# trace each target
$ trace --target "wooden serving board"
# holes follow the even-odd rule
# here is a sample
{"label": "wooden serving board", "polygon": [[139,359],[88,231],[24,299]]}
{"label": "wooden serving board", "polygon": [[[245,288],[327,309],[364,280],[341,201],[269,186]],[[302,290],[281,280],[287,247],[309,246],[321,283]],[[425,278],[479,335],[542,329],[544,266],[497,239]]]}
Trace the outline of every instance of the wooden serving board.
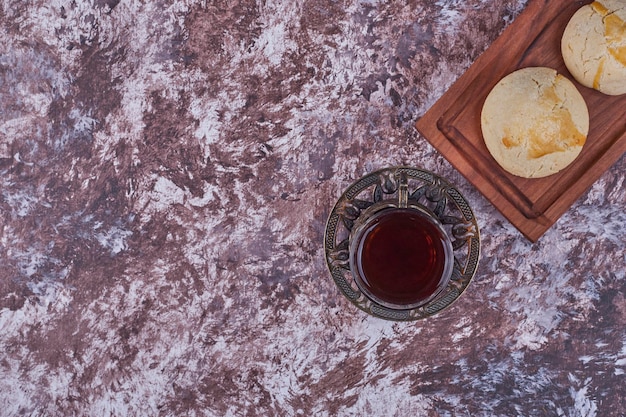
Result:
{"label": "wooden serving board", "polygon": [[[501,213],[531,241],[537,241],[600,176],[626,152],[626,95],[608,96],[578,84],[568,71],[562,59],[560,47],[562,34],[569,20],[576,10],[591,1],[553,0],[529,0],[527,7],[501,35],[427,112],[416,124],[417,130],[496,207]],[[590,117],[590,129],[586,143],[577,159],[563,171],[544,178],[529,179],[513,176],[502,169],[489,154],[482,137],[480,122],[481,110],[488,93],[503,77],[518,69],[533,66],[552,67],[575,83],[586,101]]]}

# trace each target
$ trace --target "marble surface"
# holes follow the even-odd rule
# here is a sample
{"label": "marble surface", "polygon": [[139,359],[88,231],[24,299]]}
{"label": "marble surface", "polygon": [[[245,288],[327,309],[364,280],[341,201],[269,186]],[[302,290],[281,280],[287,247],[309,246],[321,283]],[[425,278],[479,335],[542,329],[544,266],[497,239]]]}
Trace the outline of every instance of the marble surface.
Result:
{"label": "marble surface", "polygon": [[[608,170],[537,243],[529,243],[415,130],[413,125],[522,10],[526,1],[238,0],[73,0],[0,1],[0,305],[0,416],[138,415],[145,416],[336,416],[625,416],[626,404],[625,157]],[[427,320],[409,323],[388,322],[364,314],[342,296],[327,272],[322,243],[326,219],[336,199],[353,180],[375,169],[402,163],[432,170],[455,183],[469,200],[479,220],[483,242],[481,263],[472,285],[452,307]]]}

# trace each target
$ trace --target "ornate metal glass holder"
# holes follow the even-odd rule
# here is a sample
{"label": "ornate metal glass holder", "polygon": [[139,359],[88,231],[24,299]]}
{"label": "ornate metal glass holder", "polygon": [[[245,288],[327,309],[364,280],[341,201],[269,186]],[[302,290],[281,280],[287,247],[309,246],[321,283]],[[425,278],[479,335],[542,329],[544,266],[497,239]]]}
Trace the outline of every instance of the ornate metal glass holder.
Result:
{"label": "ornate metal glass holder", "polygon": [[[480,255],[480,243],[479,228],[474,214],[467,201],[459,191],[446,180],[429,171],[410,167],[392,167],[373,172],[363,177],[350,186],[339,199],[330,214],[326,227],[324,244],[327,264],[332,278],[343,294],[355,305],[362,310],[374,316],[389,320],[406,321],[422,319],[434,315],[449,306],[465,291],[476,272]],[[397,200],[400,187],[399,176],[407,180],[403,187],[408,186],[408,199],[411,204],[421,205],[431,211],[443,226],[452,243],[454,255],[454,265],[451,278],[445,289],[435,298],[424,305],[414,308],[390,308],[367,297],[356,284],[350,269],[350,234],[357,220],[363,211],[374,204],[389,199]]]}

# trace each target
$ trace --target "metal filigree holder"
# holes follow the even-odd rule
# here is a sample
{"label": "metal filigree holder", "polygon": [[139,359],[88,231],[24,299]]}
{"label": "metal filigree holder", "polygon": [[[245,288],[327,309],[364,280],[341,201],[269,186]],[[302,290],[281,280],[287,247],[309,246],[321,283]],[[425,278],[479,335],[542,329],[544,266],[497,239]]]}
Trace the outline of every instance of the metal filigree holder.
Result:
{"label": "metal filigree holder", "polygon": [[[354,304],[365,312],[384,319],[400,321],[418,320],[434,315],[450,305],[465,291],[477,269],[480,253],[480,240],[478,224],[468,202],[456,188],[444,179],[431,172],[411,167],[394,167],[373,172],[363,177],[349,187],[336,203],[329,217],[326,228],[324,244],[327,264],[332,277],[343,294]],[[397,309],[384,306],[369,298],[358,288],[350,270],[350,233],[362,212],[370,206],[388,199],[398,201],[399,197],[401,201],[406,197],[408,203],[422,205],[431,211],[442,224],[452,243],[454,255],[454,264],[452,276],[447,286],[435,299],[420,307],[409,309]]]}

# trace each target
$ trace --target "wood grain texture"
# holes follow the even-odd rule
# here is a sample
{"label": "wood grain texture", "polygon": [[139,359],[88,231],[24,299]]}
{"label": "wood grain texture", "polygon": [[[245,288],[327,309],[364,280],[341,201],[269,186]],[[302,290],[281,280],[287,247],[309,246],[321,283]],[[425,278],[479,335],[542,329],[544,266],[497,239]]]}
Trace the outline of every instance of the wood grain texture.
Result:
{"label": "wood grain texture", "polygon": [[[531,241],[538,240],[602,174],[605,170],[617,161],[626,150],[626,96],[608,96],[583,86],[576,82],[566,68],[560,53],[560,40],[564,29],[574,12],[589,1],[553,1],[533,0],[524,11],[416,124],[417,129],[515,226]],[[488,94],[498,81],[508,74],[518,69],[532,66],[544,66],[553,68],[573,81],[585,99],[590,113],[590,130],[586,144],[578,158],[567,169],[548,177],[532,179],[517,177],[503,170],[490,155],[483,141],[480,122],[481,108]]]}

